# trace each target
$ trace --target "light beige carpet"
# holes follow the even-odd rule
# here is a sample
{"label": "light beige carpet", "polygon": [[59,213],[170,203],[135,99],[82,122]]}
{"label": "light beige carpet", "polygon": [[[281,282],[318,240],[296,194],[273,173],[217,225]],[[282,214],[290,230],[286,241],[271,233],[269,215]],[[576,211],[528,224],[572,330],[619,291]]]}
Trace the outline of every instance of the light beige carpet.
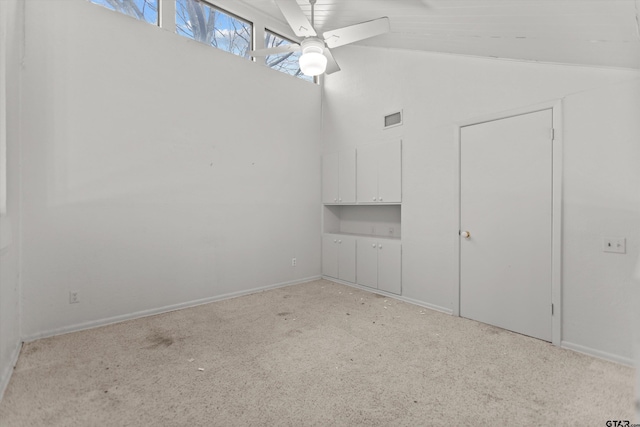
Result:
{"label": "light beige carpet", "polygon": [[363,426],[517,425],[528,426],[584,425],[604,426],[607,420],[632,420],[634,369],[555,347],[542,341],[326,281],[316,281],[25,344],[0,409],[1,426]]}

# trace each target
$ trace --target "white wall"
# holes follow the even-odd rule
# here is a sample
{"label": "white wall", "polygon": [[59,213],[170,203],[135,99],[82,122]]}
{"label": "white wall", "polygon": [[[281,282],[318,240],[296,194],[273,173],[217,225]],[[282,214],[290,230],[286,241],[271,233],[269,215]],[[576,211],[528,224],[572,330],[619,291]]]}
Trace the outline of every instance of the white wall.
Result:
{"label": "white wall", "polygon": [[[28,1],[26,7],[26,56],[23,79],[23,269],[24,337],[30,339],[156,309],[319,276],[320,272],[320,87],[81,0],[53,1]],[[79,291],[80,304],[68,304],[68,291]],[[290,266],[295,255],[298,267]]]}
{"label": "white wall", "polygon": [[[630,361],[633,357],[634,322],[633,312],[639,308],[633,301],[634,295],[633,272],[640,250],[640,117],[640,79],[633,82],[610,85],[565,97],[565,127],[563,253],[563,287],[564,301],[563,341],[581,351],[581,346],[620,356]],[[627,255],[622,255],[601,252],[602,237],[627,237]]]}
{"label": "white wall", "polygon": [[[565,345],[631,364],[632,352],[632,333],[630,311],[631,273],[639,252],[640,198],[638,194],[640,147],[638,71],[562,66],[358,47],[336,49],[335,55],[343,71],[328,77],[324,88],[323,149],[325,153],[386,139],[403,138],[403,194],[402,217],[403,267],[403,296],[447,312],[453,312],[453,288],[458,285],[458,273],[454,266],[457,231],[455,172],[456,159],[454,122],[558,99],[564,99],[564,220],[563,325],[562,338]],[[627,237],[627,256],[601,253],[601,237],[609,235]],[[404,109],[404,126],[382,130],[383,115]]]}
{"label": "white wall", "polygon": [[23,6],[18,0],[0,1],[0,143],[6,150],[6,170],[0,166],[0,173],[4,174],[6,179],[0,192],[5,192],[6,213],[0,213],[0,399],[8,382],[20,348],[20,317],[19,256],[20,252],[19,229],[20,225],[19,180],[19,114],[20,78],[19,74],[23,43]]}

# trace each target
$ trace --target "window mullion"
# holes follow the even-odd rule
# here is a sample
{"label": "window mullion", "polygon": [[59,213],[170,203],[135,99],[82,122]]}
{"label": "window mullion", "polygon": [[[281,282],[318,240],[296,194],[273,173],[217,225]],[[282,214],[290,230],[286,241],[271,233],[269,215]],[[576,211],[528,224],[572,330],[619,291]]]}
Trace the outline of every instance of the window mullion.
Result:
{"label": "window mullion", "polygon": [[176,32],[176,23],[175,19],[176,9],[176,0],[159,0],[159,26],[171,32]]}
{"label": "window mullion", "polygon": [[[253,23],[253,31],[254,35],[253,44],[253,50],[263,49],[265,47],[264,43],[265,35],[265,30],[264,26],[261,21],[257,21]],[[265,57],[259,56],[261,57],[253,57],[254,62],[266,66],[266,62]]]}

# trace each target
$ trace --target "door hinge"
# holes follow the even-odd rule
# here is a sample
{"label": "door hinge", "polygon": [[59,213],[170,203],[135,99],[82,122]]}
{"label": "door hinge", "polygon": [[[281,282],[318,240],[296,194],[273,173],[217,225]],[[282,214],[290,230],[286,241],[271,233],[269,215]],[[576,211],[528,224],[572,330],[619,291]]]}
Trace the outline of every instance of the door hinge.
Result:
{"label": "door hinge", "polygon": [[554,315],[554,304],[551,304],[551,314]]}
{"label": "door hinge", "polygon": [[550,139],[553,141],[555,138],[555,130],[556,129],[552,128],[550,130]]}

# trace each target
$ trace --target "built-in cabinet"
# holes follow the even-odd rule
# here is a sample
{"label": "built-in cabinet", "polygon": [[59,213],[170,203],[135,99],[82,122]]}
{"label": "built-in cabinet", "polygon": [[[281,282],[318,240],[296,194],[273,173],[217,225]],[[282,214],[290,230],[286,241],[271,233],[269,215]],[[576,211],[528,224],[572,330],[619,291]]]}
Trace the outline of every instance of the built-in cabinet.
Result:
{"label": "built-in cabinet", "polygon": [[402,192],[401,183],[402,169],[401,140],[360,146],[355,150],[348,150],[323,156],[322,173],[323,228],[322,275],[329,277],[401,295],[401,204]]}
{"label": "built-in cabinet", "polygon": [[352,236],[340,234],[323,234],[322,259],[322,267],[323,275],[350,282],[356,282],[356,238]]}
{"label": "built-in cabinet", "polygon": [[322,169],[322,181],[323,185],[322,192],[322,200],[324,204],[356,203],[356,150],[347,150],[342,152],[328,154],[323,156]]}
{"label": "built-in cabinet", "polygon": [[357,245],[356,259],[357,283],[361,285],[379,289],[396,294],[401,294],[401,244],[399,240],[367,238],[358,238]]}

